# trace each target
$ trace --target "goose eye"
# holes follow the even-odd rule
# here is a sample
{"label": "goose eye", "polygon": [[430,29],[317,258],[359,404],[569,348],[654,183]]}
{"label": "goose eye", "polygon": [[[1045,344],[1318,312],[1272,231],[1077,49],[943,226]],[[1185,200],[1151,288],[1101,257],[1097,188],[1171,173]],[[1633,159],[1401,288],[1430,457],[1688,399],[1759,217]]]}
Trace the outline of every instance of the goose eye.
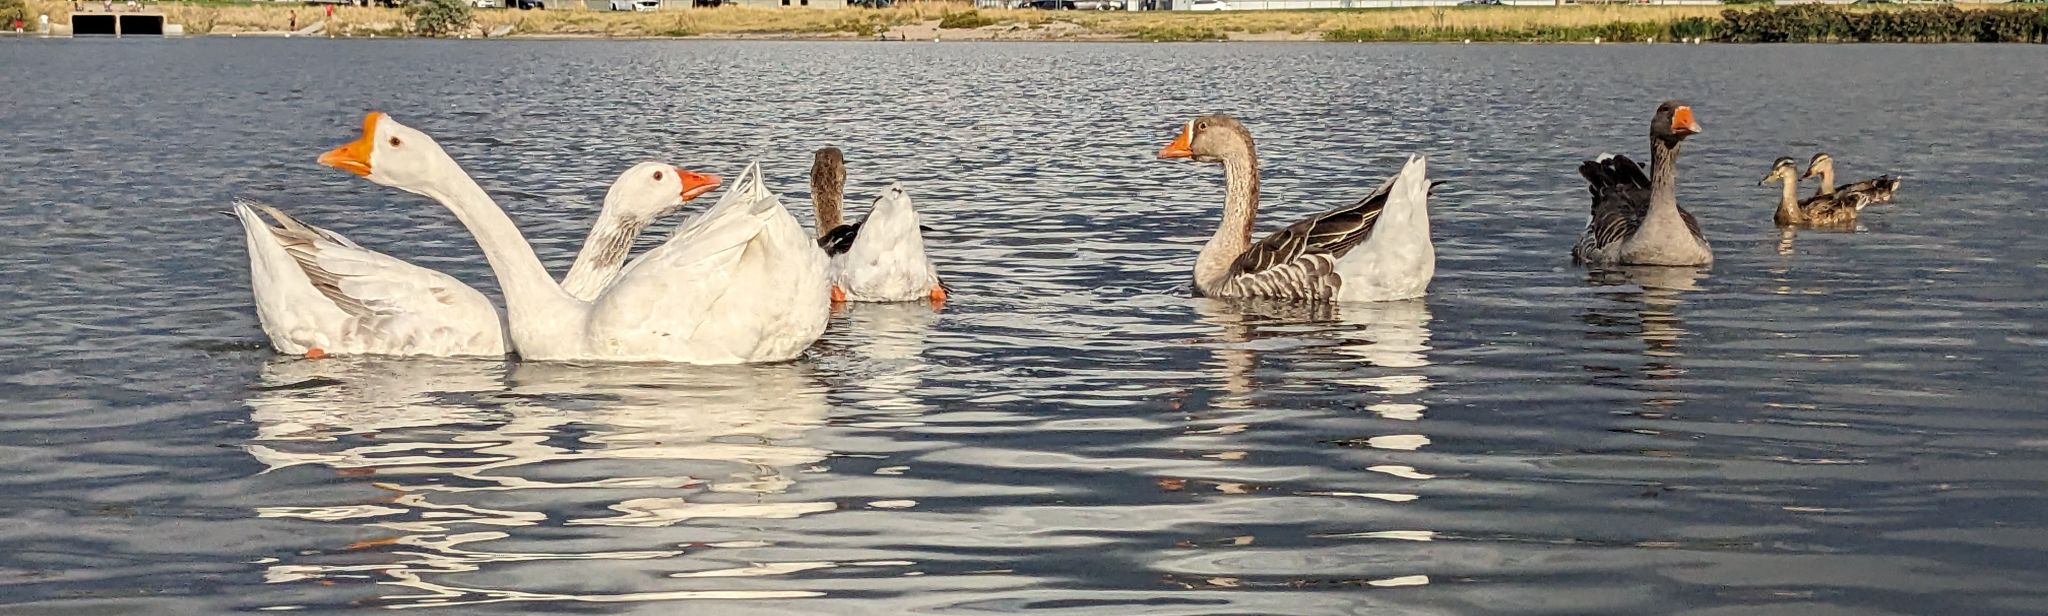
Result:
{"label": "goose eye", "polygon": [[395,136],[391,136],[388,140],[389,145],[393,147],[397,147],[401,145],[401,141],[399,137]]}
{"label": "goose eye", "polygon": [[664,178],[664,172],[657,170],[653,175],[653,180],[659,181]]}
{"label": "goose eye", "polygon": [[1208,128],[1208,122],[1198,122],[1196,125],[1197,130],[1200,130]]}

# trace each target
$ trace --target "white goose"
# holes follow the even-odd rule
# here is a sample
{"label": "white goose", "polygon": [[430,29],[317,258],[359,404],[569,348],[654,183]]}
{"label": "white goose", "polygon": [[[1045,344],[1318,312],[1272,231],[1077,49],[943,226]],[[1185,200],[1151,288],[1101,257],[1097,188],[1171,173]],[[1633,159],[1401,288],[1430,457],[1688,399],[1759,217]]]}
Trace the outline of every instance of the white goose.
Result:
{"label": "white goose", "polygon": [[[330,355],[504,355],[507,351],[499,312],[483,294],[450,276],[363,247],[334,232],[303,223],[276,208],[242,200],[233,211],[242,224],[251,264],[251,283],[260,323],[275,349],[282,353],[318,358]],[[660,163],[641,163],[620,176],[608,192],[600,214],[562,285],[580,297],[590,297],[615,279],[634,240],[647,225],[716,186],[717,178],[688,173]],[[686,186],[679,201],[675,187],[679,180]]]}
{"label": "white goose", "polygon": [[720,364],[782,361],[796,357],[823,333],[830,310],[825,256],[809,235],[762,184],[758,164],[750,165],[718,203],[676,232],[668,241],[629,263],[612,284],[587,301],[556,285],[511,219],[429,136],[375,112],[366,116],[363,136],[320,157],[323,163],[364,176],[372,182],[430,197],[449,209],[474,234],[502,288],[512,345],[524,358],[538,360],[652,361]]}
{"label": "white goose", "polygon": [[817,150],[811,174],[813,204],[817,219],[818,243],[830,258],[828,276],[832,283],[831,296],[834,302],[900,302],[924,300],[943,302],[951,291],[939,277],[924,248],[920,218],[900,183],[894,183],[878,197],[865,217],[851,224],[842,224],[841,204],[844,193],[845,174],[843,153],[833,146]]}

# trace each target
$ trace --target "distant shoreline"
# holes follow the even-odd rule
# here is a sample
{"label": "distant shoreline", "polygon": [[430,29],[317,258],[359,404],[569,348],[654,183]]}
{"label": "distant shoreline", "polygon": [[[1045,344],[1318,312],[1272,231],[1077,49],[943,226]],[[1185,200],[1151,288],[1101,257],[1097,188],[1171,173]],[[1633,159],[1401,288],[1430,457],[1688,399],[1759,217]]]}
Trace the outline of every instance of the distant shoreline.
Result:
{"label": "distant shoreline", "polygon": [[[1558,7],[1488,6],[1256,11],[1060,11],[976,9],[962,2],[927,2],[882,9],[776,9],[732,7],[635,12],[622,11],[474,9],[468,26],[450,32],[448,38],[536,40],[716,40],[936,42],[1354,42],[1620,44],[1711,42],[1851,43],[2048,42],[2048,5],[1856,5],[1735,6],[1731,5],[1578,5]],[[330,22],[319,5],[206,5],[167,3],[144,5],[190,36],[236,37],[413,38],[410,19],[401,9],[337,6]],[[52,12],[53,23],[68,24],[70,2],[29,0],[30,13]]]}

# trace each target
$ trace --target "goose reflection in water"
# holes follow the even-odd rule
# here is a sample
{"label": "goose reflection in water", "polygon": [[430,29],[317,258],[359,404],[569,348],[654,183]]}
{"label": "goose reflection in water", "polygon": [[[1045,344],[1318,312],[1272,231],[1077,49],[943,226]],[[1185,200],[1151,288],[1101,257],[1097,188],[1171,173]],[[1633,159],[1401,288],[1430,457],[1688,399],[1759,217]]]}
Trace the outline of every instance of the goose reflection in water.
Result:
{"label": "goose reflection in water", "polygon": [[[1327,467],[1364,467],[1371,474],[1345,473],[1287,480],[1287,486],[1264,486],[1226,479],[1171,477],[1158,481],[1164,492],[1211,491],[1227,495],[1285,490],[1295,496],[1328,500],[1339,518],[1372,519],[1375,508],[1417,501],[1416,482],[1435,478],[1413,466],[1416,453],[1432,441],[1414,428],[1428,410],[1423,397],[1432,384],[1422,370],[1430,365],[1430,316],[1425,299],[1346,304],[1204,299],[1194,305],[1201,322],[1217,327],[1207,366],[1222,393],[1206,407],[1185,409],[1190,421],[1180,446],[1228,468],[1211,468],[1213,476],[1289,476],[1287,456],[1272,453],[1307,447],[1301,454],[1348,458]],[[1431,583],[1427,575],[1359,576],[1336,566],[1327,574],[1277,574],[1272,571],[1296,568],[1295,548],[1265,547],[1268,524],[1250,522],[1206,527],[1174,544],[1177,551],[1160,555],[1165,582],[1190,589],[1417,586]],[[1293,408],[1267,400],[1304,389],[1322,391],[1355,387],[1375,418],[1339,409]],[[1434,540],[1434,531],[1411,529],[1374,529],[1361,532],[1317,536],[1316,541],[1424,542]],[[1261,383],[1260,354],[1268,353],[1297,361],[1272,370],[1272,382]],[[1268,452],[1264,460],[1231,449],[1262,437],[1291,445],[1260,444],[1251,449]],[[1318,440],[1332,434],[1356,434],[1362,429],[1370,431],[1352,438]]]}
{"label": "goose reflection in water", "polygon": [[[922,304],[908,303],[847,303],[838,307],[841,317],[831,338],[850,361],[836,367],[845,385],[833,392],[835,396],[849,398],[855,406],[899,416],[898,421],[910,421],[925,410],[925,403],[910,393],[923,384],[931,367],[924,356],[931,330],[940,318],[939,313]],[[865,427],[879,427],[875,422],[856,424]]]}
{"label": "goose reflection in water", "polygon": [[[1643,346],[1643,361],[1637,369],[1587,364],[1584,369],[1595,374],[1594,383],[1621,382],[1632,389],[1681,379],[1686,371],[1681,362],[1684,356],[1681,343],[1687,335],[1684,322],[1677,314],[1686,293],[1700,289],[1700,281],[1708,276],[1702,269],[1687,267],[1632,266],[1594,270],[1589,275],[1589,284],[1618,289],[1597,293],[1608,302],[1583,312],[1582,320],[1591,327],[1587,332],[1589,340],[1639,338]],[[1663,394],[1645,401],[1645,416],[1663,416],[1663,410],[1681,404],[1681,398],[1667,386],[1646,387]]]}
{"label": "goose reflection in water", "polygon": [[[330,360],[273,362],[247,401],[259,433],[247,450],[273,472],[308,464],[332,469],[343,483],[369,484],[383,496],[354,502],[283,503],[258,509],[259,516],[359,525],[373,536],[269,565],[271,582],[370,580],[417,591],[362,599],[385,605],[458,604],[506,601],[626,601],[714,597],[799,597],[817,593],[756,585],[615,594],[540,591],[532,587],[571,583],[582,575],[535,581],[516,573],[538,562],[578,561],[577,568],[631,576],[689,567],[675,546],[751,546],[725,519],[786,519],[834,510],[831,500],[789,497],[799,473],[825,459],[829,452],[802,444],[808,431],[823,424],[828,409],[821,385],[800,365],[677,368],[672,366],[521,364],[509,368],[497,362]],[[574,553],[511,552],[511,548],[543,544],[579,546]],[[462,586],[446,578],[455,574],[470,585],[495,578],[517,589]],[[611,527],[613,531],[571,532],[563,527]],[[477,549],[484,542],[497,542],[498,550]]]}

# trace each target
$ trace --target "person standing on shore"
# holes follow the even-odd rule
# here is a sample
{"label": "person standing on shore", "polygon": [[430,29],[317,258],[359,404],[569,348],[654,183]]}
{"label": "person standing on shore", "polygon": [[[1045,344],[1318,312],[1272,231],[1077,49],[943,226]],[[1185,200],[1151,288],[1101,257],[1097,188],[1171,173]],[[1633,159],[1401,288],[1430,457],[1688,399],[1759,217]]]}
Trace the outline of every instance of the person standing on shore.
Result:
{"label": "person standing on shore", "polygon": [[289,22],[288,31],[295,32],[297,31],[296,11],[291,11],[289,14]]}
{"label": "person standing on shore", "polygon": [[332,20],[334,12],[334,4],[327,4],[325,10],[327,20]]}

